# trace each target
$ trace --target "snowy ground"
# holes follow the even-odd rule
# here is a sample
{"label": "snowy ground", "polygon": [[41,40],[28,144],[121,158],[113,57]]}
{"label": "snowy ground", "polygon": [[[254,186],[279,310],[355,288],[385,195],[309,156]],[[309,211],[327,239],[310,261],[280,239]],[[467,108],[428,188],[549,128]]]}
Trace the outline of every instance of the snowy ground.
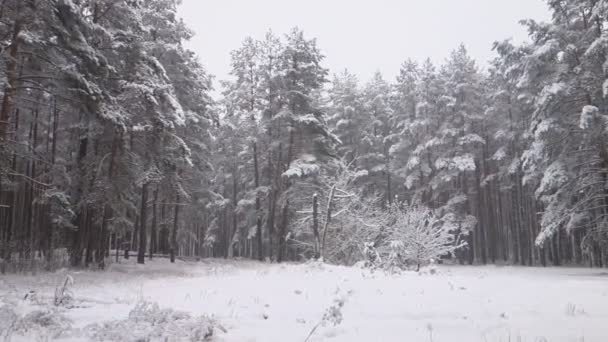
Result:
{"label": "snowy ground", "polygon": [[[213,341],[238,342],[254,341],[265,342],[303,341],[337,299],[345,302],[341,310],[343,321],[337,325],[320,326],[308,341],[431,341],[435,342],[562,341],[604,342],[608,340],[608,272],[600,270],[564,268],[464,267],[441,267],[436,274],[407,273],[402,275],[389,275],[379,272],[317,264],[262,264],[249,261],[206,260],[198,263],[180,262],[173,266],[165,260],[157,260],[144,266],[131,263],[113,264],[107,272],[69,272],[75,282],[71,290],[76,299],[71,306],[57,309],[51,304],[56,286],[65,280],[67,271],[31,276],[0,276],[0,307],[10,308],[20,316],[32,311],[51,308],[66,318],[60,322],[69,332],[61,332],[62,341],[87,341],[90,324],[126,319],[135,306],[143,301],[158,303],[159,307],[189,312],[194,316],[205,315],[213,317],[222,327],[215,330]],[[52,340],[57,333],[37,331],[36,340]],[[33,333],[24,338],[12,332],[12,341],[34,341]]]}

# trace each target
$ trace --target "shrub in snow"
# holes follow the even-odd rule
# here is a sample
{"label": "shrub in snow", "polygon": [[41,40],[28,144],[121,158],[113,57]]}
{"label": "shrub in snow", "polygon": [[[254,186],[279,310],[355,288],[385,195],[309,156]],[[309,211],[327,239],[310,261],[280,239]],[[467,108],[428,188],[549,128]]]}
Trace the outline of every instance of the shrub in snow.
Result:
{"label": "shrub in snow", "polygon": [[363,252],[365,259],[363,266],[365,267],[372,268],[381,264],[382,260],[379,253],[378,252],[375,247],[375,244],[372,242],[365,242],[364,245],[364,252]]}
{"label": "shrub in snow", "polygon": [[316,271],[323,270],[325,269],[325,265],[323,261],[324,260],[318,260],[310,259],[305,263],[307,271]]}
{"label": "shrub in snow", "polygon": [[33,290],[32,290],[25,294],[25,297],[24,295],[23,300],[30,303],[34,305],[44,305],[46,304],[43,299],[39,296],[37,292]]}
{"label": "shrub in snow", "polygon": [[419,274],[425,274],[434,275],[438,272],[436,264],[435,259],[431,259],[429,262],[428,266],[424,267],[419,270]]}
{"label": "shrub in snow", "polygon": [[130,313],[127,319],[89,325],[85,329],[92,340],[97,341],[133,342],[142,341],[160,341],[164,342],[179,341],[209,341],[214,334],[216,328],[223,330],[214,320],[204,316],[192,317],[189,313],[168,309],[162,309],[155,303],[142,301],[138,303]]}
{"label": "shrub in snow", "polygon": [[402,251],[403,251],[405,247],[403,241],[395,240],[391,240],[388,244],[388,256],[385,260],[383,264],[384,269],[390,273],[398,273],[402,270],[404,265],[409,261],[404,258]]}
{"label": "shrub in snow", "polygon": [[384,249],[387,256],[385,266],[391,268],[415,264],[417,272],[421,265],[427,264],[433,259],[449,254],[466,245],[465,241],[459,241],[456,234],[458,227],[440,217],[431,209],[423,206],[402,206],[395,204],[390,208],[391,218],[386,228]]}
{"label": "shrub in snow", "polygon": [[342,309],[345,303],[345,297],[335,298],[333,303],[326,311],[323,316],[322,321],[322,325],[331,324],[335,326],[340,324],[343,320]]}
{"label": "shrub in snow", "polygon": [[28,337],[35,336],[48,336],[55,339],[60,337],[71,329],[72,321],[59,311],[54,309],[46,309],[33,311],[16,320],[13,326],[16,334]]}
{"label": "shrub in snow", "polygon": [[331,306],[326,309],[320,321],[313,327],[305,340],[305,342],[309,340],[310,338],[318,328],[320,326],[325,326],[329,325],[336,326],[340,324],[343,320],[342,309],[346,301],[348,295],[351,294],[351,290],[345,294],[340,292],[339,288],[333,301]]}
{"label": "shrub in snow", "polygon": [[304,251],[303,256],[307,258],[321,259],[325,262],[345,264],[353,264],[362,259],[362,252],[361,247],[365,241],[370,241],[376,234],[380,226],[376,224],[377,220],[374,215],[379,214],[381,206],[377,197],[373,195],[364,196],[358,184],[364,172],[355,171],[352,167],[343,160],[331,162],[317,177],[318,185],[310,186],[302,182],[298,182],[292,186],[290,204],[301,209],[296,212],[296,219],[290,226],[292,233],[287,237],[290,242],[298,245],[300,249]]}
{"label": "shrub in snow", "polygon": [[19,317],[12,307],[8,305],[3,305],[5,306],[0,307],[0,336],[5,340],[9,340],[10,335],[11,336]]}

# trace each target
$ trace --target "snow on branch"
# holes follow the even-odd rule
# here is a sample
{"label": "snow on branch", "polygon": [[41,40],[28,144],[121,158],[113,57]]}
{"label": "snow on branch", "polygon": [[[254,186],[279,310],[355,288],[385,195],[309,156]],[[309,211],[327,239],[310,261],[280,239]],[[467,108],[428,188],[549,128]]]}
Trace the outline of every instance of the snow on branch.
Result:
{"label": "snow on branch", "polygon": [[290,165],[289,169],[284,172],[281,176],[288,178],[299,178],[311,175],[317,174],[320,170],[320,166],[316,163],[316,159],[313,155],[305,154],[293,161]]}

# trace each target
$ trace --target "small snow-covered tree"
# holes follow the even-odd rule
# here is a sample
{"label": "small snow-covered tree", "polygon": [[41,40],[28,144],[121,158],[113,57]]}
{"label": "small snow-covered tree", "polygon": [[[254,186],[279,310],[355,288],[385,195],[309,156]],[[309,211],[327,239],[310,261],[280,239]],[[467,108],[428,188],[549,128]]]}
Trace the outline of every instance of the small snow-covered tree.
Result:
{"label": "small snow-covered tree", "polygon": [[398,266],[405,264],[414,264],[417,271],[422,264],[428,263],[433,259],[449,254],[466,245],[466,241],[462,241],[456,233],[459,227],[450,223],[447,217],[440,217],[436,212],[429,208],[421,205],[407,206],[401,206],[397,204],[393,204],[390,209],[390,221],[387,230],[385,243],[381,250],[388,255],[387,262],[394,263]]}
{"label": "small snow-covered tree", "polygon": [[[353,161],[349,165],[342,159],[330,161],[319,172],[314,182],[295,181],[292,194],[293,204],[297,209],[295,219],[292,224],[290,240],[304,250],[305,255],[313,255],[321,258],[325,261],[346,264],[351,264],[362,259],[364,254],[364,246],[366,242],[375,240],[385,220],[379,218],[384,214],[381,208],[381,200],[379,196],[365,195],[362,185],[368,180],[368,172],[364,170],[358,170],[352,167]],[[298,179],[294,175],[292,179]]]}

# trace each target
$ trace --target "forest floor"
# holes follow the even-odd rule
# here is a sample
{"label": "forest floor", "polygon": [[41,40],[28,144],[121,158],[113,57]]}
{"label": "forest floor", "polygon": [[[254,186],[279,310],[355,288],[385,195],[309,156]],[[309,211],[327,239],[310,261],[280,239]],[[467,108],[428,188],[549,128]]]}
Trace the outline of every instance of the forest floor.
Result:
{"label": "forest floor", "polygon": [[[0,331],[0,341],[88,341],[94,339],[111,341],[164,340],[166,336],[180,336],[185,340],[195,340],[211,333],[208,327],[214,326],[212,341],[237,342],[303,342],[328,311],[325,322],[317,327],[308,341],[493,342],[559,342],[604,342],[608,340],[608,272],[598,269],[440,266],[436,272],[407,272],[400,275],[389,275],[382,272],[312,263],[302,264],[266,264],[249,261],[204,260],[200,262],[179,262],[173,265],[163,258],[137,266],[133,260],[111,265],[105,272],[63,270],[35,275],[0,275]],[[75,282],[62,294],[55,295],[56,288],[64,283],[69,273]],[[58,306],[52,304],[55,298],[64,299]]]}

